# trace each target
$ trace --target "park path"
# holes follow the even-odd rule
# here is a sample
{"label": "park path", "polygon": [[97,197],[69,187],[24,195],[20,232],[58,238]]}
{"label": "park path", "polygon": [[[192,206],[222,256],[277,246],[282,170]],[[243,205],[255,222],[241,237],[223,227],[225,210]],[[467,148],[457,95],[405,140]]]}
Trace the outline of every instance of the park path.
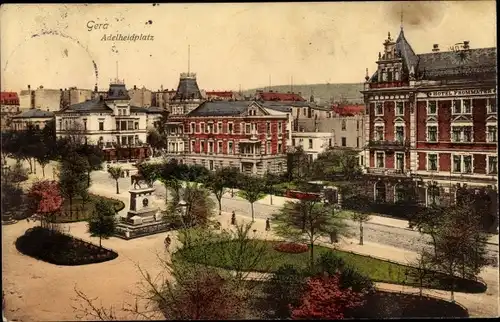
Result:
{"label": "park path", "polygon": [[[36,224],[22,221],[12,225],[2,226],[2,263],[3,283],[6,296],[6,315],[9,320],[27,321],[66,320],[76,320],[77,318],[72,308],[75,286],[92,298],[98,297],[104,307],[114,306],[119,309],[124,302],[133,303],[134,297],[128,292],[136,292],[142,279],[134,264],[139,264],[153,276],[163,271],[156,256],[165,254],[163,240],[166,234],[159,234],[128,241],[117,238],[103,239],[103,246],[118,251],[119,257],[113,261],[97,264],[73,267],[52,265],[21,254],[15,249],[14,242],[27,229]],[[488,285],[487,292],[480,294],[455,293],[456,301],[467,307],[472,317],[491,317],[498,316],[498,269],[487,267],[479,275]],[[356,252],[360,254],[387,259],[405,264],[414,259],[417,253],[368,241],[362,246],[354,239],[342,239],[338,245],[339,249]],[[85,222],[64,225],[70,233],[77,237],[97,244],[99,239],[90,237]],[[126,206],[122,212],[126,212],[129,206],[128,193],[124,192],[117,196],[113,189],[100,189],[91,187],[91,191],[124,201]],[[257,238],[270,239],[276,238],[272,232],[265,232],[265,219],[257,218],[252,226],[256,229]],[[449,292],[434,290],[425,290],[426,294],[449,299]],[[230,227],[230,213],[223,213],[219,220],[224,228]],[[172,248],[178,247],[176,233],[172,232],[173,241]],[[237,215],[237,221],[249,222],[249,217]],[[397,292],[403,286],[393,286]],[[162,199],[158,198],[157,205],[161,205]]]}

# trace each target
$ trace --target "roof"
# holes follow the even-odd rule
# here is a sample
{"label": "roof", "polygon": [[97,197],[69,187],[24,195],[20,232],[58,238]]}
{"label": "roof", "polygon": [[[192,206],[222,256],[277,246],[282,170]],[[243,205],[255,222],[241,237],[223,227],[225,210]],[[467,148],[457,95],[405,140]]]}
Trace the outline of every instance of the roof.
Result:
{"label": "roof", "polygon": [[71,105],[66,108],[61,111],[63,112],[112,112],[112,108],[109,107],[104,99],[96,98],[97,99],[87,100],[87,101]]}
{"label": "roof", "polygon": [[146,113],[162,113],[167,111],[167,110],[161,107],[155,106],[151,106],[146,108]]}
{"label": "roof", "polygon": [[344,105],[340,106],[333,106],[332,109],[335,113],[341,116],[352,116],[362,114],[365,110],[365,106],[363,105]]}
{"label": "roof", "polygon": [[13,104],[18,105],[19,103],[19,98],[17,93],[15,92],[0,92],[0,103],[8,105],[9,104]]}
{"label": "roof", "polygon": [[[405,37],[403,29],[401,31],[396,41],[396,52],[398,56],[402,58],[404,74],[408,75],[413,66],[416,79],[437,80],[457,76],[461,78],[482,74],[496,74],[496,47],[488,48],[470,49],[457,51],[440,51],[420,54],[416,55],[411,46]],[[369,82],[377,82],[378,76],[378,69],[370,78]]]}
{"label": "roof", "polygon": [[261,100],[260,102],[261,104],[265,104],[267,106],[279,106],[298,107],[309,107],[311,104],[309,102],[305,101],[265,101]]}
{"label": "roof", "polygon": [[120,83],[111,83],[109,88],[108,91],[106,99],[109,100],[130,100],[130,97],[125,85],[126,84]]}
{"label": "roof", "polygon": [[226,97],[231,98],[233,96],[233,92],[231,91],[207,91],[206,94],[208,96],[213,96]]}
{"label": "roof", "polygon": [[31,109],[12,117],[15,118],[50,118],[54,117],[54,113],[53,112],[38,110],[40,109]]}
{"label": "roof", "polygon": [[133,113],[148,113],[148,108],[143,107],[131,106],[130,107],[130,112]]}
{"label": "roof", "polygon": [[250,105],[255,104],[260,105],[254,101],[206,101],[199,106],[188,114],[187,116],[236,116],[241,114],[247,110]]}
{"label": "roof", "polygon": [[264,102],[260,104],[262,105],[262,106],[269,109],[281,112],[292,112],[292,109],[290,105],[280,104],[275,104],[275,102]]}
{"label": "roof", "polygon": [[196,79],[196,74],[192,73],[181,73],[181,75],[176,93],[173,98],[173,100],[201,99],[202,98]]}
{"label": "roof", "polygon": [[268,92],[259,92],[257,93],[256,94],[256,98],[261,100],[268,101],[305,101],[305,99],[298,94],[294,93],[290,93]]}

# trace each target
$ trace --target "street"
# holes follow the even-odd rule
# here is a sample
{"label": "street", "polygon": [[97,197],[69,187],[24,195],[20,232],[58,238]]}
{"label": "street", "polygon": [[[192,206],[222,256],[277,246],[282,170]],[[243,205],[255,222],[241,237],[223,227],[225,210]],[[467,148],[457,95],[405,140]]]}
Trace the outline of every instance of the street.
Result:
{"label": "street", "polygon": [[[364,228],[364,240],[418,252],[423,248],[431,247],[427,243],[431,241],[430,235],[420,234],[419,232],[400,227],[394,227],[367,222],[363,224]],[[222,203],[222,211],[229,212],[235,211],[239,215],[251,217],[251,207],[249,202],[237,196],[231,197],[230,190],[223,196]],[[254,212],[255,218],[265,219],[270,217],[272,213],[279,209],[281,205],[278,205],[283,198],[275,197],[275,205],[269,205],[259,201],[254,204]],[[115,192],[115,183],[105,171],[96,171],[92,173],[92,184]],[[491,244],[487,244],[487,249],[489,253],[489,261],[492,266],[498,267],[498,245]],[[157,181],[154,185],[156,189],[157,204],[162,207],[165,199],[165,188],[163,184]],[[119,179],[120,193],[120,197],[129,197],[127,190],[130,188],[130,178]],[[359,224],[350,220],[345,221],[351,228],[352,238],[359,238]],[[212,198],[218,207],[217,199],[212,194]]]}

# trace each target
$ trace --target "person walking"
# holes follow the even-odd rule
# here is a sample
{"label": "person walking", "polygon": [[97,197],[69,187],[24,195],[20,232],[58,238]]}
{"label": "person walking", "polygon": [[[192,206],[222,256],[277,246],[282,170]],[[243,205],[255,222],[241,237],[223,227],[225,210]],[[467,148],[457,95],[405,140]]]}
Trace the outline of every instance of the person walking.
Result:
{"label": "person walking", "polygon": [[171,243],[171,239],[169,235],[167,235],[164,241],[165,246],[166,250],[168,250]]}
{"label": "person walking", "polygon": [[271,227],[270,226],[270,220],[268,217],[266,220],[266,224],[265,229],[266,231],[270,231]]}
{"label": "person walking", "polygon": [[231,225],[236,225],[236,220],[235,211],[232,211],[231,221]]}

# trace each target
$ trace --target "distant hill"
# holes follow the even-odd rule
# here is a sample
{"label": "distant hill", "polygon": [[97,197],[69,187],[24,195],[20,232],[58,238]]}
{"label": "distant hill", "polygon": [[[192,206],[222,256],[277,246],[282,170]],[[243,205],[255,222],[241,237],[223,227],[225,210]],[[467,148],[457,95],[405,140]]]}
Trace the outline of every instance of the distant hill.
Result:
{"label": "distant hill", "polygon": [[[363,83],[351,83],[349,84],[321,84],[299,85],[293,85],[293,91],[296,93],[301,92],[301,94],[305,99],[309,100],[312,92],[315,98],[316,99],[320,98],[320,103],[331,101],[337,102],[342,100],[342,98],[353,103],[363,103],[363,96],[360,92],[363,88]],[[256,88],[243,91],[243,95],[254,95],[257,89],[261,89],[266,91],[271,90],[281,92],[285,92],[291,91],[290,85],[276,85],[276,86]]]}

